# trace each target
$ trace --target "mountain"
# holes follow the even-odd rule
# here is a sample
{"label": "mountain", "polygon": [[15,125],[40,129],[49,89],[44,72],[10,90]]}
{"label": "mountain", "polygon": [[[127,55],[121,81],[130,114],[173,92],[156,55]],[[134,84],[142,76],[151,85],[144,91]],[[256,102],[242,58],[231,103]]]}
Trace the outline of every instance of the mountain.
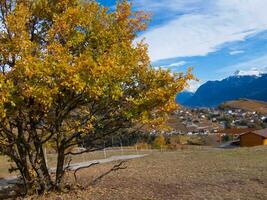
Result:
{"label": "mountain", "polygon": [[176,97],[176,102],[180,103],[181,104],[185,103],[185,102],[191,98],[194,94],[193,92],[186,91],[179,93]]}
{"label": "mountain", "polygon": [[267,101],[267,74],[247,75],[243,75],[238,72],[234,75],[220,81],[209,81],[204,84],[196,91],[194,95],[181,104],[185,106],[194,107],[216,107],[222,103],[226,101],[234,100],[244,98],[263,101]]}

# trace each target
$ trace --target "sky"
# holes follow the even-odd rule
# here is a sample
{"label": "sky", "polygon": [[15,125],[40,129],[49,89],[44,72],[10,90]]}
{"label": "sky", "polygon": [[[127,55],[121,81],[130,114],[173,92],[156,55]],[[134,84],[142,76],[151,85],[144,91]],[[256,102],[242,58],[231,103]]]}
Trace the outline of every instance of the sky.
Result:
{"label": "sky", "polygon": [[[174,72],[184,71],[189,67],[193,67],[193,73],[200,80],[197,82],[190,82],[190,91],[194,91],[202,84],[210,80],[220,80],[232,75],[239,70],[240,74],[255,74],[267,72],[267,0],[132,0],[133,6],[133,10],[143,10],[151,13],[152,18],[147,31],[143,32],[138,36],[137,41],[145,38],[145,42],[149,45],[149,53],[153,67],[169,68]],[[114,9],[116,2],[115,0],[96,0],[101,4]]]}

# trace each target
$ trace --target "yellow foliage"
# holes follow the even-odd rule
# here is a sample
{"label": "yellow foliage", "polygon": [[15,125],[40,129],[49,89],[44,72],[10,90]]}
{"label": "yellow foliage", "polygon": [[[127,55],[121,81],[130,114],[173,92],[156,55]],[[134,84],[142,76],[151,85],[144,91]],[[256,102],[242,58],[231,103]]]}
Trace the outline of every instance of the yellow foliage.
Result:
{"label": "yellow foliage", "polygon": [[142,11],[132,12],[131,4],[126,1],[121,1],[113,12],[93,1],[67,0],[40,0],[34,1],[30,0],[16,1],[11,5],[9,1],[0,1],[1,8],[4,14],[1,20],[3,27],[0,33],[0,64],[1,68],[0,79],[0,123],[4,123],[8,114],[8,120],[14,121],[20,115],[24,115],[23,127],[28,127],[33,121],[41,127],[41,137],[45,138],[54,131],[60,136],[51,138],[51,140],[68,138],[75,139],[74,134],[89,135],[104,128],[108,124],[112,127],[118,126],[125,122],[130,123],[137,122],[152,127],[163,127],[168,113],[177,108],[174,100],[177,93],[183,90],[187,86],[187,81],[193,78],[190,69],[187,74],[181,73],[175,74],[165,70],[157,70],[151,67],[147,45],[142,41],[134,45],[134,41],[139,31],[145,30],[150,16]]}
{"label": "yellow foliage", "polygon": [[163,135],[160,135],[156,137],[153,143],[154,148],[155,148],[159,149],[163,147],[166,143],[165,139]]}
{"label": "yellow foliage", "polygon": [[[183,90],[187,85],[187,81],[193,78],[190,69],[186,74],[180,73],[174,74],[167,70],[152,68],[148,54],[148,46],[142,41],[136,44],[135,39],[140,31],[145,30],[149,17],[145,12],[132,12],[131,4],[127,0],[119,1],[115,10],[109,10],[94,1],[68,0],[0,0],[0,142],[0,151],[15,162],[25,182],[33,184],[40,190],[58,188],[64,174],[65,157],[72,147],[79,146],[87,142],[87,147],[92,149],[98,148],[104,138],[117,134],[124,134],[136,124],[152,128],[158,127],[163,128],[169,112],[177,108],[174,100],[177,93]],[[56,180],[50,176],[45,160],[43,147],[54,148],[58,154]],[[159,148],[166,143],[163,135],[155,139],[154,145]]]}

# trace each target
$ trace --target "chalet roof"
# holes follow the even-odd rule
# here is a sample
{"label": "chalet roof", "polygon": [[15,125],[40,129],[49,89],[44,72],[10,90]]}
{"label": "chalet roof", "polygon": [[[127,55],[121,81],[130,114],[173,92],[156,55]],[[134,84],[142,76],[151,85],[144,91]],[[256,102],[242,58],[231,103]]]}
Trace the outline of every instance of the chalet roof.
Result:
{"label": "chalet roof", "polygon": [[251,131],[247,131],[242,133],[241,136],[247,134],[252,133],[258,135],[262,137],[267,138],[267,127],[266,129],[258,130]]}
{"label": "chalet roof", "polygon": [[220,133],[224,133],[230,135],[240,135],[245,133],[250,132],[256,131],[256,129],[252,128],[229,128],[231,129],[227,129],[219,130]]}
{"label": "chalet roof", "polygon": [[267,128],[265,129],[254,131],[252,131],[252,133],[262,136],[262,137],[267,138]]}

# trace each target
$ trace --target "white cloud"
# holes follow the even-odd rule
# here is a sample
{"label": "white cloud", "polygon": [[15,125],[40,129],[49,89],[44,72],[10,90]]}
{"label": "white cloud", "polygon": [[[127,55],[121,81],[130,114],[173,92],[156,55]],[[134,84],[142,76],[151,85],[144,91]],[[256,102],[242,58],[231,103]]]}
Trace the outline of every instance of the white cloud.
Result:
{"label": "white cloud", "polygon": [[227,73],[232,74],[236,71],[238,70],[243,71],[258,71],[262,73],[266,73],[267,71],[267,54],[262,56],[248,60],[242,62],[234,65],[227,66],[223,68],[218,70],[217,72],[220,73]]}
{"label": "white cloud", "polygon": [[198,81],[190,80],[192,81],[188,81],[188,83],[189,87],[185,89],[188,91],[191,92],[196,92],[196,90],[204,83],[202,81]]}
{"label": "white cloud", "polygon": [[230,55],[236,55],[244,53],[246,51],[240,50],[237,50],[229,52]]}
{"label": "white cloud", "polygon": [[[208,4],[206,8],[202,9],[198,12],[197,7],[202,5],[200,0],[189,0],[190,4],[186,3],[188,0],[175,0],[171,1],[163,0],[158,1],[144,0],[142,5],[140,4],[141,0],[138,0],[140,6],[145,8],[145,3],[149,2],[148,7],[151,10],[156,10],[158,14],[160,8],[162,8],[161,13],[163,16],[166,11],[165,9],[175,12],[188,8],[189,11],[185,14],[177,17],[162,26],[150,30],[142,35],[139,39],[145,37],[146,41],[149,45],[149,53],[152,61],[176,57],[199,56],[204,56],[211,52],[217,51],[224,43],[236,41],[240,41],[251,35],[267,29],[267,5],[266,0],[218,0]],[[191,12],[188,5],[194,5],[192,10]],[[171,6],[175,8],[177,4],[176,10],[171,10]]]}
{"label": "white cloud", "polygon": [[171,69],[172,70],[177,67],[181,67],[185,65],[187,62],[185,61],[178,61],[180,62],[171,63],[171,64],[154,66],[155,69],[160,69],[158,68],[165,69]]}
{"label": "white cloud", "polygon": [[205,8],[203,5],[207,6],[209,2],[212,2],[212,0],[165,0],[136,0],[132,2],[134,2],[134,6],[140,9],[148,11],[155,15],[163,11],[161,10],[167,11],[169,11],[164,14],[167,14],[171,12],[178,12],[183,13],[190,12],[198,10],[198,12],[201,8]]}
{"label": "white cloud", "polygon": [[238,70],[233,74],[236,76],[249,76],[247,75],[252,76],[260,76],[263,72],[263,71],[256,68],[253,68],[249,70]]}
{"label": "white cloud", "polygon": [[180,62],[173,63],[168,65],[168,67],[176,67],[183,66],[188,62],[184,61],[180,61]]}

